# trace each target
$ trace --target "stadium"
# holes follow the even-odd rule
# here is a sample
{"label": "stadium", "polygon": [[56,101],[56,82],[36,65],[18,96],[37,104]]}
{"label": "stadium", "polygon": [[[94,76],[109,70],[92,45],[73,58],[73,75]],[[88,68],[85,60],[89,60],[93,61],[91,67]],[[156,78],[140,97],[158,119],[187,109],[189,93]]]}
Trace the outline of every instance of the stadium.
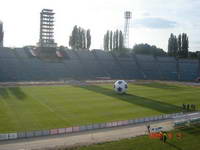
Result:
{"label": "stadium", "polygon": [[[52,38],[53,30],[52,26],[53,10],[43,9],[41,13],[41,20],[46,17],[50,18],[48,23],[48,27],[44,27],[42,22],[40,28],[45,30],[40,32],[40,39],[37,46],[25,46],[22,48],[16,48],[4,47],[1,40],[0,53],[0,150],[39,149],[92,149],[96,150],[101,149],[148,149],[179,149],[198,149],[200,136],[200,114],[199,110],[200,84],[198,83],[200,78],[200,59],[193,59],[168,56],[150,55],[138,54],[131,52],[121,54],[116,51],[107,51],[99,49],[71,49],[61,46],[59,48]],[[122,94],[116,93],[114,88],[117,80],[125,80],[127,92]],[[168,140],[166,144],[162,142],[165,134],[167,134]],[[49,36],[42,33],[50,33]],[[47,14],[51,16],[44,16]]]}
{"label": "stadium", "polygon": [[[85,50],[54,50],[53,58],[46,57],[39,55],[33,55],[33,50],[29,48],[18,48],[14,49],[6,48],[0,48],[0,64],[1,71],[0,75],[1,85],[0,93],[1,97],[1,121],[0,131],[2,135],[6,133],[23,133],[32,131],[36,131],[56,129],[111,122],[163,115],[183,112],[182,108],[182,104],[192,104],[199,105],[198,97],[200,96],[198,83],[194,83],[195,79],[199,76],[200,64],[198,60],[194,60],[184,59],[178,60],[173,57],[156,57],[148,55],[139,55],[131,54],[124,56],[118,56],[114,53],[107,52],[100,50],[95,50],[89,51]],[[117,95],[113,89],[113,82],[118,79],[128,80],[129,88],[126,95]],[[59,51],[62,55],[57,56],[55,51]],[[30,134],[25,136],[34,136]],[[55,130],[55,134],[59,134]],[[52,48],[48,51],[53,51]]]}

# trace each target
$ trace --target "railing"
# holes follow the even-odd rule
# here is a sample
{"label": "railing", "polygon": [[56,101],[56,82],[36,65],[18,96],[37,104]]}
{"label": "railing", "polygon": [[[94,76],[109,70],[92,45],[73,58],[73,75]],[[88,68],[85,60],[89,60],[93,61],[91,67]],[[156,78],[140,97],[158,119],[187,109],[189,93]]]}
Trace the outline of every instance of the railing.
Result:
{"label": "railing", "polygon": [[156,121],[160,121],[169,119],[173,119],[182,115],[184,114],[182,113],[176,113],[172,114],[167,114],[156,116],[151,117],[139,118],[131,120],[117,121],[104,123],[87,125],[79,126],[75,126],[71,127],[54,129],[37,131],[30,131],[24,132],[10,133],[0,134],[0,141],[3,140],[8,140],[19,139],[35,137],[48,136],[52,135],[67,134],[75,133],[80,132],[93,130],[100,129],[104,129],[108,128],[125,126],[130,125],[135,125],[144,123],[148,123]]}
{"label": "railing", "polygon": [[198,114],[193,116],[194,117],[190,117],[191,114],[182,115],[182,117],[176,117],[176,119],[173,124],[174,126],[174,128],[182,128],[189,127],[195,125],[199,125],[200,123],[200,112],[198,112],[193,114]]}

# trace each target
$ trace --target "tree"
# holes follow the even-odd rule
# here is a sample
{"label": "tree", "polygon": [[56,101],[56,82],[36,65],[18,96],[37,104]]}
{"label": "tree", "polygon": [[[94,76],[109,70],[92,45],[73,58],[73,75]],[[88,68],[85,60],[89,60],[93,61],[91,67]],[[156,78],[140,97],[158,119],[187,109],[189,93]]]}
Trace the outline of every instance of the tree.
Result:
{"label": "tree", "polygon": [[73,40],[71,35],[69,38],[69,45],[72,49],[73,47]]}
{"label": "tree", "polygon": [[82,39],[82,48],[85,49],[86,49],[86,34],[84,28],[81,33]]}
{"label": "tree", "polygon": [[188,57],[192,59],[198,59],[199,55],[199,52],[197,51],[195,52],[188,52]]}
{"label": "tree", "polygon": [[188,58],[188,53],[189,43],[187,34],[183,33],[182,36],[182,57],[186,58],[187,56]]}
{"label": "tree", "polygon": [[110,39],[109,35],[109,31],[108,30],[104,36],[104,50],[109,51],[109,39]]}
{"label": "tree", "polygon": [[75,25],[73,29],[72,34],[70,37],[69,42],[69,46],[74,49],[77,48],[77,43],[78,37],[77,39],[78,35],[78,29],[76,25]]}
{"label": "tree", "polygon": [[167,54],[163,49],[159,48],[155,47],[157,46],[152,46],[148,44],[136,44],[133,48],[133,52],[136,54],[144,54],[149,55],[162,56],[166,56]]}
{"label": "tree", "polygon": [[117,44],[116,41],[116,32],[114,32],[113,39],[113,49],[111,50],[115,50],[117,46],[115,45]]}
{"label": "tree", "polygon": [[110,31],[108,30],[106,34],[106,43],[107,43],[106,47],[109,52],[109,45],[110,35]]}
{"label": "tree", "polygon": [[113,31],[110,31],[110,40],[109,38],[110,44],[110,50],[114,49],[113,48]]}
{"label": "tree", "polygon": [[177,56],[178,48],[178,42],[176,36],[171,33],[170,37],[168,41],[168,55],[171,56]]}
{"label": "tree", "polygon": [[174,49],[172,54],[174,55],[172,56],[177,56],[178,52],[178,41],[176,37],[177,36],[174,36],[173,45]]}
{"label": "tree", "polygon": [[111,51],[115,51],[119,52],[126,51],[124,48],[124,39],[123,34],[121,30],[116,30],[115,32],[111,31],[107,31],[105,35],[104,36],[104,50]]}
{"label": "tree", "polygon": [[170,36],[168,43],[168,55],[171,56],[176,56],[185,58],[188,57],[189,40],[187,34],[185,34],[187,33],[179,34],[177,39],[172,33]]}
{"label": "tree", "polygon": [[85,29],[84,29],[80,27],[78,27],[75,25],[72,31],[72,33],[69,39],[69,46],[73,49],[84,49],[87,48],[88,50],[91,44],[91,39],[90,30],[87,30],[87,33],[85,33]]}
{"label": "tree", "polygon": [[173,47],[172,46],[173,34],[171,34],[169,39],[168,42],[168,55],[171,56],[172,55],[172,51]]}
{"label": "tree", "polygon": [[115,33],[116,33],[116,40],[115,38],[116,42],[116,49],[114,50],[119,50],[119,31],[117,29]]}
{"label": "tree", "polygon": [[104,35],[104,40],[103,44],[104,46],[104,50],[107,50],[106,44],[107,46],[106,39],[106,35]]}
{"label": "tree", "polygon": [[91,39],[90,30],[88,29],[86,33],[87,43],[87,44],[86,48],[89,49],[91,45]]}
{"label": "tree", "polygon": [[82,28],[80,27],[79,26],[78,31],[77,44],[77,49],[82,49],[83,47],[82,43],[83,44],[82,42],[83,40],[82,33]]}
{"label": "tree", "polygon": [[120,31],[119,34],[119,48],[121,51],[124,47],[124,39],[122,31]]}
{"label": "tree", "polygon": [[182,38],[181,34],[179,34],[178,39],[178,55],[182,49]]}

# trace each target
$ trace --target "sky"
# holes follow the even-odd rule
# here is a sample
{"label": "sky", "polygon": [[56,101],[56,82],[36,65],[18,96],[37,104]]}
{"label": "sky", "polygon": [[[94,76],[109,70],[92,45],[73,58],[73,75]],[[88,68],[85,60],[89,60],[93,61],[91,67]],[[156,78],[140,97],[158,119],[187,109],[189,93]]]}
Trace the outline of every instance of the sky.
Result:
{"label": "sky", "polygon": [[9,47],[21,47],[27,45],[35,45],[39,40],[40,13],[43,8],[53,9],[55,13],[55,40],[58,45],[68,46],[69,37],[75,24],[83,28],[91,30],[92,42],[91,49],[103,49],[103,37],[107,30],[114,30],[118,29],[124,31],[124,11],[132,11],[132,18],[130,23],[129,36],[129,47],[132,48],[135,44],[146,43],[162,48],[167,52],[168,39],[171,33],[177,35],[181,33],[187,33],[189,37],[189,51],[200,51],[200,37],[199,39],[200,31],[200,0],[0,0],[0,19],[4,25],[4,46]]}

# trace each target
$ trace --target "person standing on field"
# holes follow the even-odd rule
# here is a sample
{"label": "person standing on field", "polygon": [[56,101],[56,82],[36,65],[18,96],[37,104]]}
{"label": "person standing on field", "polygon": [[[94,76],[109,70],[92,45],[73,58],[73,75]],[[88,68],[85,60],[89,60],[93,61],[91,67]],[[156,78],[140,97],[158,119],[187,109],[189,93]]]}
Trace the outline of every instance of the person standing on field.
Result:
{"label": "person standing on field", "polygon": [[149,134],[150,132],[150,125],[148,123],[147,128]]}
{"label": "person standing on field", "polygon": [[163,133],[164,132],[160,131],[159,135],[160,137],[161,142],[163,139]]}
{"label": "person standing on field", "polygon": [[163,134],[163,142],[166,143],[167,139],[167,133],[165,131]]}

